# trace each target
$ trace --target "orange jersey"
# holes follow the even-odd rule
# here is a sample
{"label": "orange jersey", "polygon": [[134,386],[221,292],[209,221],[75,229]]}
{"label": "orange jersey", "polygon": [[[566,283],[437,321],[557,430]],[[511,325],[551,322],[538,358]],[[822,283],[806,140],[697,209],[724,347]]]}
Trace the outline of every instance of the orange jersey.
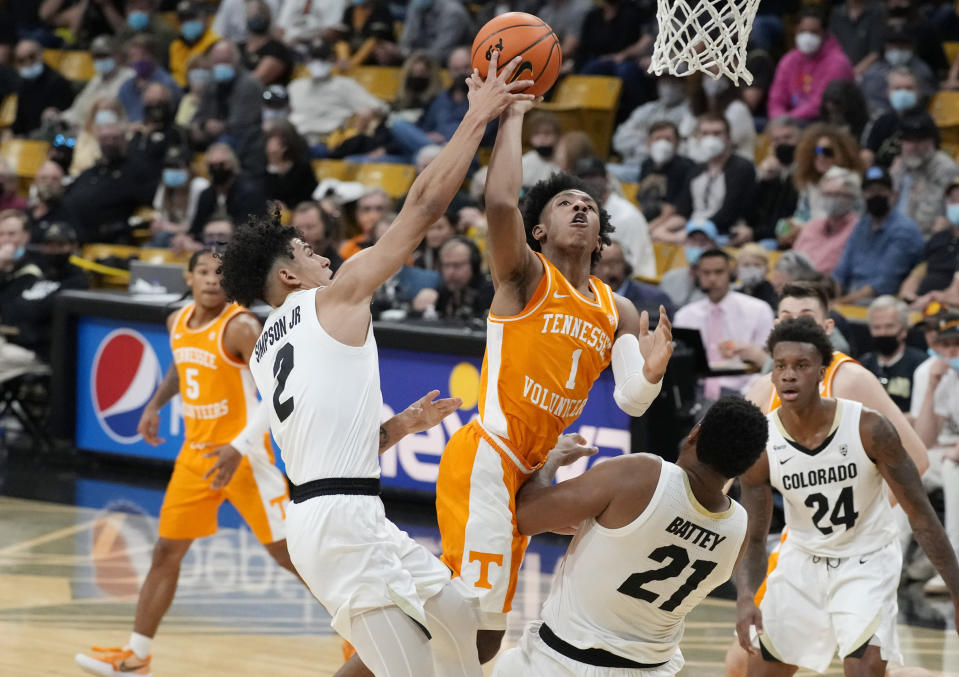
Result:
{"label": "orange jersey", "polygon": [[609,363],[619,318],[612,289],[593,275],[588,280],[595,300],[589,300],[579,293],[543,255],[537,253],[544,266],[544,274],[531,299],[520,314],[510,317],[500,317],[490,314],[488,318],[487,347],[482,368],[479,397],[479,422],[499,449],[522,468],[531,469],[541,464],[561,433],[573,423],[582,412],[592,385]]}
{"label": "orange jersey", "polygon": [[247,413],[257,402],[255,385],[247,365],[229,355],[223,344],[225,329],[229,321],[241,313],[248,312],[237,304],[228,304],[216,319],[202,327],[190,328],[188,322],[195,312],[195,303],[185,307],[177,314],[171,334],[171,347],[178,374],[185,429],[185,443],[206,446],[218,446],[229,443],[243,431],[247,422]]}
{"label": "orange jersey", "polygon": [[[854,359],[847,355],[838,351],[834,351],[832,360],[825,371],[824,377],[820,384],[820,396],[828,398],[833,397],[833,388],[832,388],[834,377],[840,366],[848,362],[856,362]],[[766,414],[781,406],[781,400],[773,386],[773,388]]]}

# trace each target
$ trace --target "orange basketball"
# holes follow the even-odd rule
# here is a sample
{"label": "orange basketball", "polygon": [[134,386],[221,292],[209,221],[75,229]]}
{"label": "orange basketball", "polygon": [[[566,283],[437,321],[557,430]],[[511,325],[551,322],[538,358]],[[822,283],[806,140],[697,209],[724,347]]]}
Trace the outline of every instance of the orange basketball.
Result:
{"label": "orange basketball", "polygon": [[471,58],[473,67],[479,70],[481,76],[486,78],[491,55],[494,50],[499,51],[498,64],[501,69],[517,56],[521,56],[523,60],[512,76],[511,80],[534,80],[534,84],[525,91],[538,96],[545,94],[555,82],[559,74],[562,61],[562,52],[559,40],[549,25],[537,16],[520,12],[510,12],[499,15],[487,23],[479,32],[472,45]]}

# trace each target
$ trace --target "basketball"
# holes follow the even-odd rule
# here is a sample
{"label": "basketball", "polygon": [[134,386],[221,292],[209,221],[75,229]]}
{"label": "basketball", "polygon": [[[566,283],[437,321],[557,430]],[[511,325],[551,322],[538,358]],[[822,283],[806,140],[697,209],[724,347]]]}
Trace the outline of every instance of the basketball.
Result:
{"label": "basketball", "polygon": [[525,91],[538,96],[545,94],[552,86],[558,77],[562,61],[562,50],[558,39],[551,27],[538,17],[531,14],[519,12],[509,12],[498,16],[487,23],[478,33],[472,46],[471,57],[472,64],[484,79],[487,75],[490,58],[494,50],[499,52],[498,64],[501,69],[518,55],[524,59],[511,77],[511,81],[522,80],[533,80],[534,84]]}

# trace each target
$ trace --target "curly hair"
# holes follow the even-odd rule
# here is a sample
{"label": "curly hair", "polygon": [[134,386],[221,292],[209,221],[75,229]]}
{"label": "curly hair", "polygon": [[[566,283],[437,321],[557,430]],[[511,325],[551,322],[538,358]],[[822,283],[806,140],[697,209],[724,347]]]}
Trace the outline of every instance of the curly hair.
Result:
{"label": "curly hair", "polygon": [[780,321],[774,328],[768,337],[766,349],[769,354],[773,354],[775,346],[782,342],[810,343],[820,355],[823,366],[827,366],[832,362],[833,354],[833,348],[826,331],[810,317],[799,317]]}
{"label": "curly hair", "polygon": [[725,395],[710,407],[702,421],[696,445],[696,452],[698,460],[727,478],[732,478],[742,474],[753,465],[765,449],[768,438],[768,420],[758,407],[739,395]]}
{"label": "curly hair", "polygon": [[800,190],[811,184],[817,184],[821,177],[814,167],[815,151],[819,139],[823,137],[829,138],[832,143],[834,155],[834,166],[844,167],[862,175],[865,168],[859,154],[860,149],[855,139],[840,128],[834,125],[825,123],[816,123],[805,129],[797,145],[795,153],[795,161],[794,184]]}
{"label": "curly hair", "polygon": [[292,239],[303,237],[299,230],[281,225],[278,212],[267,216],[252,216],[238,228],[231,241],[220,255],[221,263],[219,271],[222,276],[221,284],[228,298],[248,307],[265,297],[267,277],[277,259],[284,257],[293,260]]}
{"label": "curly hair", "polygon": [[[534,251],[541,252],[541,244],[532,234],[533,228],[541,222],[542,213],[551,200],[559,193],[570,190],[578,190],[591,196],[598,206],[600,225],[599,235],[602,243],[602,248],[612,243],[610,235],[614,230],[608,213],[602,207],[600,199],[587,186],[582,180],[568,173],[553,173],[549,178],[539,181],[528,191],[523,201],[521,209],[527,238],[527,242]],[[591,259],[591,266],[595,266],[601,257],[601,252],[593,252]]]}

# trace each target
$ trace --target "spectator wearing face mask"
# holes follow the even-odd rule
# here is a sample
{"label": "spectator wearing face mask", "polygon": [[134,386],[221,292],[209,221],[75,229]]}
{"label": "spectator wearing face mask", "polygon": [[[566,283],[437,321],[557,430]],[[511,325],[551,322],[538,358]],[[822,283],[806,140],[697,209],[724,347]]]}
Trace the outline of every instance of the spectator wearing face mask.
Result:
{"label": "spectator wearing face mask", "polygon": [[187,130],[175,124],[175,105],[172,94],[166,86],[156,83],[148,86],[143,94],[144,118],[142,122],[133,126],[134,133],[130,141],[130,152],[134,154],[142,154],[152,162],[160,164],[171,147],[188,148],[189,136]]}
{"label": "spectator wearing face mask", "polygon": [[392,106],[393,115],[414,123],[422,116],[423,112],[432,100],[443,88],[438,62],[424,52],[413,52],[404,62],[400,72],[400,85]]}
{"label": "spectator wearing face mask", "polygon": [[19,210],[23,209],[27,206],[27,202],[17,194],[18,180],[16,173],[6,160],[0,157],[0,211],[15,209]]}
{"label": "spectator wearing face mask", "polygon": [[914,111],[902,117],[900,126],[901,144],[901,154],[894,163],[890,171],[899,195],[897,204],[898,210],[916,222],[924,237],[930,237],[936,220],[942,213],[946,189],[959,175],[959,165],[946,153],[938,149],[939,133],[933,118],[924,111]]}
{"label": "spectator wearing face mask", "polygon": [[329,31],[337,25],[343,16],[348,0],[284,0],[276,17],[276,25],[280,38],[289,45],[302,41],[316,40],[318,38],[329,38]]}
{"label": "spectator wearing face mask", "polygon": [[171,147],[163,161],[162,177],[153,200],[154,217],[151,226],[152,239],[151,246],[167,247],[180,235],[187,235],[196,216],[201,195],[210,187],[210,183],[206,178],[193,175],[190,165],[190,155],[185,149],[178,147]]}
{"label": "spectator wearing face mask", "polygon": [[309,150],[304,139],[297,132],[291,123],[284,120],[276,121],[266,136],[266,147],[267,169],[265,184],[267,199],[279,202],[283,208],[288,209],[310,198],[318,184],[309,159]]}
{"label": "spectator wearing face mask", "polygon": [[212,82],[204,90],[191,130],[194,142],[202,147],[215,142],[227,143],[234,149],[244,170],[251,173],[262,171],[264,157],[263,140],[261,132],[262,86],[240,64],[238,51],[235,45],[226,41],[219,41],[210,52]]}
{"label": "spectator wearing face mask", "polygon": [[287,85],[292,75],[294,64],[292,53],[286,45],[271,35],[272,15],[269,4],[264,0],[248,0],[245,4],[245,14],[247,19],[248,37],[238,44],[243,67],[264,87],[276,84]]}
{"label": "spectator wearing face mask", "polygon": [[959,222],[959,178],[953,180],[947,189],[945,196],[944,215],[936,220],[932,236],[927,240],[920,263],[924,264],[913,270],[900,289],[899,297],[923,310],[931,301],[946,301],[940,293],[951,286],[959,288]]}
{"label": "spectator wearing face mask", "polygon": [[690,103],[689,115],[680,124],[680,136],[689,139],[687,154],[694,160],[703,161],[707,159],[699,154],[699,148],[695,141],[695,130],[698,118],[707,112],[725,117],[730,127],[730,139],[734,152],[752,162],[755,156],[756,130],[750,110],[742,100],[740,89],[733,86],[731,81],[725,77],[720,77],[717,81],[710,77],[697,74],[698,84],[694,85]]}
{"label": "spectator wearing face mask", "polygon": [[144,93],[150,85],[156,83],[164,85],[169,91],[175,104],[179,102],[182,91],[170,73],[157,64],[153,52],[153,39],[146,35],[137,35],[125,46],[128,63],[134,72],[134,76],[125,81],[120,87],[117,97],[123,105],[129,122],[141,122],[144,118]]}
{"label": "spectator wearing face mask", "polygon": [[115,48],[115,42],[107,35],[96,37],[90,47],[95,73],[93,77],[84,87],[74,100],[71,106],[60,115],[61,120],[74,128],[84,124],[95,102],[102,98],[114,99],[118,97],[119,90],[124,83],[136,74],[131,68],[121,63],[119,50]]}
{"label": "spectator wearing face mask", "polygon": [[334,29],[335,36],[334,40],[338,46],[338,55],[343,62],[352,66],[366,64],[389,66],[396,65],[402,61],[402,56],[394,30],[394,19],[387,0],[353,0],[343,13],[342,19]]}
{"label": "spectator wearing face mask", "polygon": [[[65,290],[89,289],[89,280],[84,270],[70,262],[70,257],[79,253],[77,234],[73,227],[65,222],[56,221],[44,225],[43,229],[37,232],[36,240],[38,241],[36,258],[43,272],[44,277],[49,283],[43,291],[47,292],[37,302],[50,304],[49,311],[52,316],[52,309],[53,294]],[[35,287],[36,292],[42,292],[39,288]]]}
{"label": "spectator wearing face mask", "polygon": [[757,187],[754,203],[747,220],[753,232],[751,237],[754,241],[775,246],[776,238],[775,228],[780,219],[788,218],[794,214],[798,200],[798,192],[794,183],[795,154],[800,135],[800,123],[787,115],[770,121],[765,130],[770,142],[767,154],[757,167]]}
{"label": "spectator wearing face mask", "polygon": [[822,94],[828,84],[834,80],[853,80],[854,76],[852,65],[836,39],[827,32],[823,19],[817,8],[807,7],[801,11],[796,36],[796,48],[787,53],[778,64],[769,96],[768,109],[770,118],[787,115],[806,121],[815,119],[818,115]]}
{"label": "spectator wearing face mask", "polygon": [[888,27],[885,33],[882,58],[876,61],[863,73],[861,86],[870,110],[874,115],[892,110],[888,77],[893,68],[904,68],[913,73],[919,84],[918,99],[927,100],[938,88],[938,81],[931,69],[915,53],[914,37],[903,30],[895,27]]}
{"label": "spectator wearing face mask", "polygon": [[825,274],[831,274],[837,266],[848,239],[859,220],[858,206],[862,203],[860,175],[840,167],[833,167],[827,171],[820,182],[820,188],[825,216],[807,222],[793,245],[793,249],[808,256],[817,270]]}
{"label": "spectator wearing face mask", "polygon": [[342,127],[355,115],[369,116],[374,115],[384,115],[389,111],[386,103],[370,94],[351,77],[333,75],[334,57],[332,48],[324,42],[318,42],[311,45],[308,66],[310,77],[297,79],[291,82],[288,90],[291,111],[289,120],[312,147],[318,145],[325,136]]}
{"label": "spectator wearing face mask", "polygon": [[625,121],[616,127],[612,141],[613,149],[623,158],[621,166],[611,165],[611,170],[620,180],[633,182],[636,178],[638,169],[649,155],[651,147],[650,141],[651,125],[661,122],[672,122],[679,136],[679,126],[690,116],[690,103],[686,95],[683,80],[667,75],[658,77],[656,85],[659,97],[636,108]]}
{"label": "spectator wearing face mask", "polygon": [[[220,0],[212,24],[212,31],[224,39],[237,43],[245,41],[249,36],[248,20],[245,12],[247,0]],[[277,17],[282,6],[282,0],[266,0],[272,17]]]}
{"label": "spectator wearing face mask", "polygon": [[872,342],[873,350],[860,357],[860,363],[877,377],[889,396],[903,412],[910,412],[913,385],[913,377],[916,370],[927,358],[925,351],[906,345],[906,339],[909,331],[908,308],[904,302],[890,295],[884,295],[876,298],[869,306],[867,313],[867,321]]}
{"label": "spectator wearing face mask", "polygon": [[467,11],[463,4],[455,0],[410,0],[400,42],[401,49],[408,54],[414,50],[426,53],[438,62],[443,63],[449,58],[457,46],[472,44],[474,27]]}
{"label": "spectator wearing face mask", "polygon": [[876,118],[870,126],[865,143],[864,151],[868,151],[873,164],[889,168],[895,159],[901,152],[901,120],[904,115],[925,105],[925,99],[920,96],[919,82],[915,74],[906,67],[897,67],[890,69],[887,78],[887,85],[889,108]]}
{"label": "spectator wearing face mask", "polygon": [[675,268],[666,272],[660,282],[659,287],[663,292],[667,294],[677,308],[705,297],[697,283],[696,276],[696,266],[703,252],[717,247],[718,232],[715,226],[711,221],[699,222],[690,221],[685,227],[685,239],[683,244],[684,256],[688,266]]}
{"label": "spectator wearing face mask", "polygon": [[737,290],[747,295],[765,302],[775,312],[778,305],[778,296],[773,286],[767,279],[769,271],[769,253],[765,248],[755,243],[747,243],[740,248],[736,254],[736,266]]}
{"label": "spectator wearing face mask", "polygon": [[172,41],[177,40],[177,30],[172,26],[161,16],[157,14],[157,0],[127,0],[124,4],[124,15],[122,24],[114,27],[117,44],[126,44],[137,35],[147,35],[151,37],[156,62],[167,68]]}
{"label": "spectator wearing face mask", "polygon": [[54,161],[47,160],[38,169],[29,192],[29,202],[26,210],[32,232],[42,232],[48,223],[70,221],[69,216],[63,208],[63,199],[65,192],[64,180],[66,175],[62,167]]}
{"label": "spectator wearing face mask", "polygon": [[190,233],[194,239],[200,240],[203,225],[217,216],[227,216],[236,223],[245,222],[250,215],[260,215],[265,212],[266,202],[262,182],[254,176],[241,173],[238,159],[230,146],[220,143],[210,145],[205,158],[211,185],[201,193],[193,220],[191,224]]}
{"label": "spectator wearing face mask", "polygon": [[262,120],[262,128],[265,133],[269,131],[275,121],[284,121],[288,120],[290,114],[289,97],[287,89],[281,85],[272,85],[265,89],[262,96],[263,101]]}
{"label": "spectator wearing face mask", "polygon": [[71,84],[58,72],[44,63],[42,45],[32,40],[20,40],[14,50],[14,62],[19,78],[16,87],[17,101],[16,116],[11,127],[13,134],[19,136],[26,136],[40,127],[44,114],[52,115],[69,108],[74,98],[74,90]]}
{"label": "spectator wearing face mask", "polygon": [[682,242],[686,238],[683,229],[688,220],[701,223],[708,220],[714,223],[719,233],[734,245],[751,240],[751,231],[744,221],[755,193],[755,169],[751,162],[733,153],[729,138],[730,126],[724,116],[707,113],[700,117],[698,125],[697,143],[706,161],[693,171],[691,180],[677,202],[677,214],[669,219],[656,231],[652,233],[654,239],[676,243]]}
{"label": "spectator wearing face mask", "polygon": [[926,16],[925,5],[915,0],[886,0],[887,23],[914,37],[916,48],[916,53],[919,57],[939,78],[950,68],[943,47],[943,38],[940,34],[940,26],[933,24]]}
{"label": "spectator wearing face mask", "polygon": [[857,77],[861,76],[869,66],[879,58],[882,45],[881,43],[885,17],[882,4],[867,0],[848,0],[833,7],[830,13],[828,27],[830,32],[837,40],[853,66]]}
{"label": "spectator wearing face mask", "polygon": [[[448,89],[440,91],[429,104],[421,118],[414,124],[402,119],[395,119],[390,128],[393,138],[404,154],[412,159],[422,147],[434,144],[445,145],[450,139],[462,120],[468,108],[468,87],[465,81],[472,73],[469,49],[465,47],[458,47],[450,53],[447,64],[451,85]],[[495,122],[488,125],[483,141],[483,145],[489,145],[494,138],[496,126]]]}
{"label": "spectator wearing face mask", "polygon": [[76,176],[96,163],[102,157],[96,134],[96,127],[101,125],[126,124],[127,121],[123,107],[119,100],[105,98],[96,101],[89,111],[87,118],[77,134],[69,169],[71,176]]}
{"label": "spectator wearing face mask", "polygon": [[189,128],[198,108],[204,92],[210,85],[212,77],[208,55],[201,55],[189,59],[187,73],[188,87],[181,99],[176,111],[175,122],[182,127]]}
{"label": "spectator wearing face mask", "polygon": [[187,65],[192,57],[206,53],[220,40],[219,36],[209,28],[209,21],[203,4],[197,0],[181,0],[176,7],[177,17],[180,28],[180,35],[170,44],[168,61],[171,74],[180,87],[187,86]]}
{"label": "spectator wearing face mask", "polygon": [[640,166],[637,193],[637,199],[648,222],[651,231],[675,214],[676,208],[680,195],[688,183],[695,164],[688,158],[677,153],[680,142],[679,130],[676,124],[667,120],[657,120],[650,125],[648,135],[648,154]]}
{"label": "spectator wearing face mask", "polygon": [[818,120],[833,125],[851,136],[858,143],[862,138],[870,117],[865,98],[862,91],[856,82],[848,80],[835,80],[827,85],[822,95]]}
{"label": "spectator wearing face mask", "polygon": [[919,260],[923,247],[923,237],[915,223],[895,207],[895,193],[891,176],[881,167],[872,167],[866,171],[863,181],[863,196],[867,210],[857,223],[847,241],[839,262],[832,276],[840,284],[843,294],[836,303],[854,303],[897,292],[901,283]]}
{"label": "spectator wearing face mask", "polygon": [[559,165],[554,161],[555,149],[562,132],[559,120],[550,112],[534,112],[529,117],[526,124],[529,143],[532,149],[522,156],[522,186],[527,189],[542,180],[548,179],[551,174],[561,171]]}

